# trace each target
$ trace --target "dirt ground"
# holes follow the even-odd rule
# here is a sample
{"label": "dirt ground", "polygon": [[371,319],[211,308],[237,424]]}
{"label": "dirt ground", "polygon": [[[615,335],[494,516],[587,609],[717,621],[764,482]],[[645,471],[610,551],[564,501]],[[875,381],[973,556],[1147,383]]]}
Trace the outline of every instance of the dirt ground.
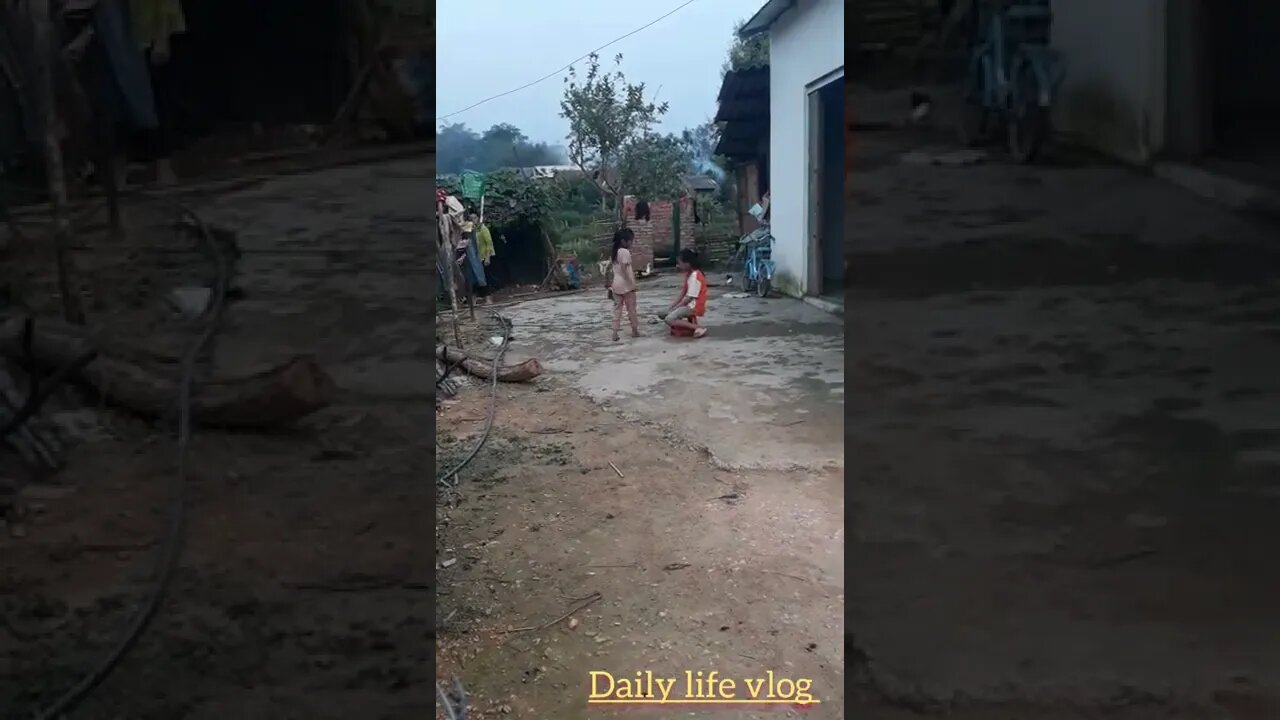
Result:
{"label": "dirt ground", "polygon": [[1280,359],[1280,260],[1274,229],[1226,212],[1149,177],[1078,153],[1058,151],[1037,167],[1013,167],[996,153],[974,166],[919,165],[903,159],[909,151],[954,149],[949,136],[886,130],[858,136],[848,215],[852,278],[848,358],[850,397],[846,442],[851,499],[850,566],[857,570],[847,621],[855,647],[850,664],[862,717],[1061,718],[1265,718],[1280,716],[1280,622],[1273,608],[1280,591],[1271,550],[1280,539],[1274,518],[1280,507],[1280,385],[1273,370]]}
{"label": "dirt ground", "polygon": [[[500,386],[495,434],[463,475],[438,520],[439,613],[445,625],[437,651],[438,673],[446,683],[457,677],[476,699],[477,717],[563,718],[660,717],[844,717],[842,625],[843,587],[843,482],[838,453],[840,434],[823,425],[827,406],[840,407],[842,382],[824,370],[842,351],[838,320],[792,300],[773,300],[738,306],[718,287],[712,299],[713,332],[698,342],[673,340],[646,322],[639,340],[609,343],[608,305],[601,293],[542,299],[503,309],[513,323],[512,361],[535,354],[548,370],[534,384]],[[647,669],[663,675],[710,669],[738,679],[773,672],[811,679],[820,706],[757,708],[614,708],[586,705],[590,670],[606,670],[623,677]],[[472,446],[488,407],[487,389],[472,383],[438,415],[439,467],[450,466]],[[770,465],[740,441],[772,444],[763,430],[772,424],[772,432],[809,438],[813,457],[794,449]],[[676,286],[668,277],[642,286],[642,307],[668,301]],[[594,592],[601,599],[559,623],[542,629],[508,631],[554,621]],[[811,417],[797,424],[793,409],[807,393]],[[796,366],[786,373],[775,367],[769,354],[789,355]],[[809,357],[792,350],[813,343]],[[721,413],[736,413],[742,422],[720,418]],[[734,438],[718,432],[733,425]]]}
{"label": "dirt ground", "polygon": [[[77,718],[418,718],[432,705],[430,567],[422,556],[421,509],[430,505],[429,452],[421,437],[431,418],[428,256],[430,219],[420,212],[430,191],[432,162],[428,158],[315,172],[273,180],[228,195],[188,198],[209,221],[236,231],[241,253],[232,284],[238,289],[215,343],[213,376],[226,377],[263,369],[296,354],[312,354],[338,382],[337,402],[292,428],[259,434],[198,429],[192,441],[185,554],[168,597],[152,625],[105,683],[73,714]],[[7,630],[0,631],[0,715],[25,718],[76,682],[118,637],[149,589],[157,538],[169,516],[176,451],[170,433],[106,408],[100,414],[101,436],[81,443],[63,474],[25,490],[36,510],[22,537],[0,536],[0,605]],[[102,241],[76,255],[90,286],[98,290],[91,319],[134,334],[125,339],[163,353],[181,346],[193,329],[170,317],[161,300],[171,287],[208,274],[187,241],[160,234],[145,211],[130,212],[133,245],[114,247]]]}

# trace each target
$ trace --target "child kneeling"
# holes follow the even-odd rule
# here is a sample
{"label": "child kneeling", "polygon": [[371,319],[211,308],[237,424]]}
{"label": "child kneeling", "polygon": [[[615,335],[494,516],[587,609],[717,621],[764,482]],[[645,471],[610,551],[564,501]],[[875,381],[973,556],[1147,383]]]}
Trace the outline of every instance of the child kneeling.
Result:
{"label": "child kneeling", "polygon": [[684,280],[678,297],[668,309],[663,320],[673,331],[699,338],[706,335],[707,329],[697,324],[697,319],[704,316],[708,291],[708,285],[704,274],[701,269],[698,254],[690,249],[682,249],[679,254],[676,265],[684,274]]}

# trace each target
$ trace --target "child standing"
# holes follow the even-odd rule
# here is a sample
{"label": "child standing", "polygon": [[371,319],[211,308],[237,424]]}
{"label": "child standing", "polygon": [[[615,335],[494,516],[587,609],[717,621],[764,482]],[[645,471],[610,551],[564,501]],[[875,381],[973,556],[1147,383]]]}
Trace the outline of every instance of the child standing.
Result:
{"label": "child standing", "polygon": [[634,271],[629,249],[634,237],[633,231],[628,228],[621,228],[614,232],[612,256],[612,276],[609,288],[609,293],[614,302],[613,311],[613,341],[618,342],[622,313],[625,308],[631,327],[632,337],[639,337],[637,310],[637,291]]}
{"label": "child standing", "polygon": [[708,330],[696,324],[696,319],[704,315],[708,290],[706,278],[700,267],[699,255],[691,249],[682,249],[679,254],[676,265],[685,275],[680,294],[675,301],[668,309],[663,321],[670,327],[691,331],[693,338],[702,338]]}

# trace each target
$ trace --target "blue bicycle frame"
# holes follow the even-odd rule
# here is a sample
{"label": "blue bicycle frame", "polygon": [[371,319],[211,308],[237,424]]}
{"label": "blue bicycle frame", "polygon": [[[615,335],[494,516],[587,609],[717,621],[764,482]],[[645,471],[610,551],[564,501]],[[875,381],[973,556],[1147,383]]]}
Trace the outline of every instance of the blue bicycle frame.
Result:
{"label": "blue bicycle frame", "polygon": [[762,228],[743,238],[745,254],[741,287],[744,293],[754,289],[762,298],[768,294],[774,272],[774,263],[771,256],[773,239],[766,229]]}

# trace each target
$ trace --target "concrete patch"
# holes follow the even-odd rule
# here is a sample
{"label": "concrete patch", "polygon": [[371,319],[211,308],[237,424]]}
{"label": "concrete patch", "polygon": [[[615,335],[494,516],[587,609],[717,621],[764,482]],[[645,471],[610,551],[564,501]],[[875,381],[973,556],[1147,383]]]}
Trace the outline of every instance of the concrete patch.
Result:
{"label": "concrete patch", "polygon": [[629,339],[624,317],[621,343],[610,342],[611,304],[594,294],[583,294],[514,305],[507,310],[518,339],[509,352],[514,361],[535,355],[551,373],[597,402],[607,404],[625,414],[661,425],[693,446],[705,448],[719,466],[727,468],[818,468],[843,466],[844,332],[839,319],[801,302],[788,299],[730,298],[732,287],[713,287],[705,323],[711,331],[698,341],[669,338],[665,326],[650,320],[658,311],[666,308],[678,292],[679,278],[671,274],[640,286],[641,339]]}

